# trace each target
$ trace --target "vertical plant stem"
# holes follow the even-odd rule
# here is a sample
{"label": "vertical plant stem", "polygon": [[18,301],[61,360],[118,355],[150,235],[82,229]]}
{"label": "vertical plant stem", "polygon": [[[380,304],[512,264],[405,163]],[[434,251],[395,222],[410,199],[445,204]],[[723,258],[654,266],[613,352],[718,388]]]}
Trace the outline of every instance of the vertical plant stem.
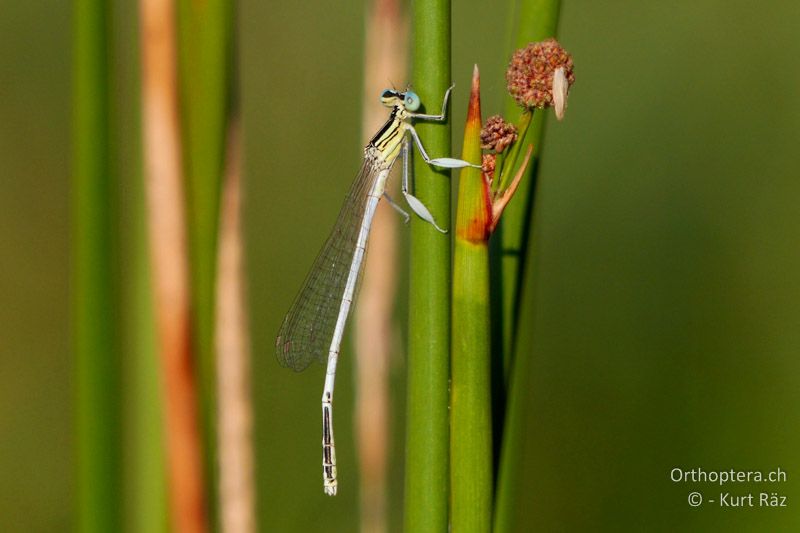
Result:
{"label": "vertical plant stem", "polygon": [[[398,273],[397,257],[398,253],[397,230],[399,217],[386,202],[380,202],[372,225],[370,253],[366,256],[363,279],[355,311],[355,347],[357,378],[355,417],[356,436],[359,458],[360,532],[380,533],[388,530],[387,503],[387,491],[388,451],[391,438],[389,419],[389,372],[396,324],[393,315]],[[408,23],[401,0],[372,0],[366,22],[365,67],[362,132],[368,141],[386,120],[385,108],[378,103],[377,97],[385,87],[387,80],[405,80],[408,43]],[[392,180],[391,186],[397,190],[400,180]]]}
{"label": "vertical plant stem", "polygon": [[[515,360],[514,352],[530,354],[530,349],[521,349],[516,343],[521,296],[531,291],[525,289],[524,279],[525,263],[529,253],[529,240],[539,159],[540,155],[545,113],[535,113],[524,139],[517,141],[534,145],[534,159],[521,183],[517,192],[519,200],[510,203],[500,226],[501,267],[500,278],[502,289],[502,328],[503,382],[507,388],[507,402],[502,430],[502,445],[499,461],[495,506],[494,531],[499,533],[519,530],[521,525],[514,522],[514,510],[522,501],[520,491],[526,491],[519,467],[524,433],[524,414],[522,410],[527,391],[524,385],[530,363],[530,356]],[[542,40],[555,35],[561,0],[522,0],[516,42],[516,47],[524,46],[529,42]],[[507,111],[510,116],[520,112],[512,98],[507,98]]]}
{"label": "vertical plant stem", "polygon": [[[125,438],[125,470],[126,525],[131,531],[160,533],[169,531],[163,414],[164,397],[161,390],[152,279],[149,260],[144,183],[142,179],[141,143],[126,135],[124,149],[127,153],[127,161],[120,156],[119,169],[120,179],[124,181],[125,205],[124,236],[125,244],[121,258],[124,269],[122,300],[124,304],[124,328],[122,336],[124,364]],[[131,108],[119,122],[127,124],[126,131],[136,130],[141,140],[140,104],[126,103]],[[129,16],[137,16],[138,5],[126,6]],[[134,63],[133,69],[140,71],[139,65]],[[127,94],[123,93],[117,98],[125,98]]]}
{"label": "vertical plant stem", "polygon": [[239,118],[231,120],[221,214],[219,249],[219,267],[217,287],[217,315],[216,326],[218,399],[219,403],[218,435],[220,471],[219,480],[221,531],[225,533],[251,533],[256,532],[254,466],[252,442],[252,415],[249,338],[244,291],[243,255],[244,243],[241,224],[241,204],[242,188],[241,163],[242,153],[241,124]]}
{"label": "vertical plant stem", "polygon": [[[187,193],[193,322],[201,398],[206,469],[210,502],[216,502],[216,420],[214,332],[217,248],[221,185],[225,161],[225,151],[232,76],[233,0],[178,0],[178,31],[182,129],[185,141],[183,148]],[[217,523],[215,505],[210,508],[212,523]]]}
{"label": "vertical plant stem", "polygon": [[175,18],[171,2],[162,0],[141,0],[142,39],[142,98],[146,195],[148,206],[148,225],[164,396],[171,514],[175,531],[182,533],[203,532],[207,530],[207,517],[195,366],[192,351],[187,251],[180,138],[175,40]]}
{"label": "vertical plant stem", "polygon": [[120,203],[120,298],[122,309],[120,342],[123,361],[121,399],[123,403],[123,491],[125,528],[132,532],[165,533],[169,531],[168,499],[163,416],[163,395],[161,390],[155,316],[148,248],[145,194],[143,178],[140,84],[141,61],[140,56],[139,24],[130,24],[130,20],[138,20],[139,8],[138,2],[114,5],[114,87],[111,93],[114,169],[120,183],[120,194],[124,201]]}
{"label": "vertical plant stem", "polygon": [[[501,230],[499,239],[502,252],[501,267],[502,299],[502,345],[505,385],[508,386],[509,373],[512,366],[515,341],[517,336],[517,326],[520,298],[522,292],[524,267],[527,256],[536,182],[536,176],[541,150],[541,143],[546,112],[535,112],[526,133],[517,143],[518,146],[534,145],[533,160],[520,183],[517,193],[517,201],[511,202],[505,212],[500,225]],[[555,35],[560,7],[560,0],[522,0],[519,12],[519,18],[514,48],[524,47],[529,42],[540,41]],[[518,117],[522,112],[514,100],[508,95],[506,101],[506,117]],[[506,62],[512,53],[510,49],[507,53]]]}
{"label": "vertical plant stem", "polygon": [[[411,532],[447,532],[448,514],[448,443],[449,439],[448,390],[450,339],[450,312],[451,250],[450,237],[439,233],[430,225],[414,217],[411,224],[411,258],[410,273],[406,461],[405,496],[405,530]],[[451,83],[450,60],[451,13],[449,0],[416,0],[413,4],[412,26],[414,31],[412,65],[414,90],[418,93],[428,112],[437,113],[442,98]],[[435,171],[420,158],[415,158],[414,173],[415,193],[430,209],[440,226],[450,228],[450,181],[448,172]],[[450,124],[420,123],[416,128],[429,154],[433,157],[446,156],[450,151]]]}
{"label": "vertical plant stem", "polygon": [[133,242],[131,247],[133,276],[128,280],[129,292],[126,296],[129,309],[130,343],[128,355],[132,358],[125,370],[131,372],[132,391],[129,397],[132,401],[131,420],[127,422],[131,434],[126,441],[134,445],[133,463],[126,468],[132,484],[127,492],[132,495],[132,504],[127,518],[130,522],[132,531],[160,533],[169,531],[164,443],[165,435],[162,415],[164,398],[160,384],[160,377],[153,305],[153,295],[148,258],[147,240],[145,235],[143,191],[137,190],[131,231]]}
{"label": "vertical plant stem", "polygon": [[118,312],[115,276],[114,230],[117,225],[114,196],[115,179],[111,171],[109,136],[109,35],[110,5],[103,0],[76,0],[74,6],[74,158],[73,178],[74,270],[73,301],[77,383],[78,479],[78,530],[82,532],[117,531],[121,529],[121,412],[119,399],[120,369],[117,318]]}
{"label": "vertical plant stem", "polygon": [[[491,531],[493,493],[490,370],[491,345],[490,330],[488,227],[491,219],[491,205],[488,190],[480,169],[465,168],[460,173],[453,272],[451,399],[451,528],[455,533]],[[471,96],[464,138],[462,159],[475,164],[481,164],[480,132],[481,123],[479,75],[477,65],[474,71]]]}

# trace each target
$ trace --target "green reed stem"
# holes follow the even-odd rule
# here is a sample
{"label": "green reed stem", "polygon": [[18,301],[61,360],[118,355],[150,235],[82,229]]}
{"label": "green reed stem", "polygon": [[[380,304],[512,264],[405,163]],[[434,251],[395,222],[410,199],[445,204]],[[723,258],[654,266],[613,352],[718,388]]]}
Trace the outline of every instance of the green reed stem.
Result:
{"label": "green reed stem", "polygon": [[[486,186],[480,169],[466,168],[460,172],[453,273],[451,389],[451,528],[455,533],[491,531],[493,490],[490,364],[491,356],[488,227],[491,217],[491,208],[488,202]],[[462,159],[475,164],[481,164],[480,132],[481,128],[480,93],[477,65],[474,72],[472,92],[464,137]]]}
{"label": "green reed stem", "polygon": [[73,284],[74,339],[76,354],[78,466],[78,531],[83,532],[119,531],[121,527],[121,413],[119,397],[121,365],[117,324],[117,298],[114,230],[117,224],[115,196],[115,177],[111,171],[110,142],[109,59],[110,3],[99,0],[76,0],[74,4],[74,87],[73,236],[74,245]]}
{"label": "green reed stem", "polygon": [[[534,197],[544,124],[547,113],[537,112],[533,116],[525,134],[517,141],[516,146],[534,145],[533,159],[516,193],[517,199],[509,204],[500,223],[500,245],[502,249],[502,346],[504,374],[506,386],[513,360],[514,347],[517,335],[520,297],[522,291],[524,267],[527,256]],[[540,41],[555,35],[560,4],[560,0],[522,0],[514,47],[519,48],[531,42]],[[520,107],[509,95],[506,99],[506,117],[520,116]],[[513,50],[509,50],[503,61],[507,62]]]}
{"label": "green reed stem", "polygon": [[215,285],[219,215],[232,75],[233,4],[231,0],[209,0],[202,2],[178,0],[178,33],[184,160],[186,182],[194,336],[200,391],[207,478],[209,482],[209,507],[212,524],[216,524],[216,411],[214,341]]}
{"label": "green reed stem", "polygon": [[[533,159],[516,193],[519,198],[508,205],[499,228],[500,263],[499,279],[502,289],[501,326],[502,342],[500,348],[502,355],[503,384],[507,387],[507,402],[502,430],[502,444],[500,453],[495,503],[494,531],[498,533],[516,531],[525,528],[514,520],[514,510],[524,502],[529,489],[520,469],[523,439],[526,438],[522,407],[529,392],[524,387],[524,378],[529,372],[531,346],[517,346],[518,326],[521,297],[526,292],[524,281],[525,264],[529,254],[529,237],[533,218],[534,198],[545,116],[544,112],[535,113],[524,139],[519,140],[524,146],[534,145]],[[522,47],[530,42],[539,41],[555,36],[560,6],[560,0],[522,0],[514,48]],[[512,97],[507,97],[507,116],[514,116],[520,112]],[[527,354],[527,357],[514,358],[514,353]],[[503,61],[507,62],[513,50],[509,50]]]}
{"label": "green reed stem", "polygon": [[126,236],[130,243],[124,250],[130,256],[123,259],[130,273],[124,282],[125,326],[123,352],[127,360],[125,384],[129,390],[125,397],[129,405],[125,418],[127,437],[124,444],[131,447],[126,456],[126,486],[127,510],[126,521],[131,531],[161,533],[168,531],[167,476],[164,442],[163,398],[159,369],[152,286],[148,253],[143,184],[141,169],[137,168],[126,177],[131,179],[129,202],[132,207],[126,222]]}
{"label": "green reed stem", "polygon": [[[407,532],[447,532],[448,510],[448,437],[449,433],[448,392],[450,341],[450,311],[451,251],[450,236],[439,233],[430,225],[414,217],[411,224],[411,257],[410,272],[406,456],[404,525]],[[442,99],[451,82],[450,63],[451,17],[449,0],[416,0],[413,4],[412,26],[414,34],[412,64],[414,90],[419,94],[427,112],[437,113]],[[442,228],[450,228],[450,172],[434,170],[418,157],[414,159],[415,193],[429,208]],[[417,130],[429,154],[433,157],[446,156],[450,151],[450,124],[419,122]]]}

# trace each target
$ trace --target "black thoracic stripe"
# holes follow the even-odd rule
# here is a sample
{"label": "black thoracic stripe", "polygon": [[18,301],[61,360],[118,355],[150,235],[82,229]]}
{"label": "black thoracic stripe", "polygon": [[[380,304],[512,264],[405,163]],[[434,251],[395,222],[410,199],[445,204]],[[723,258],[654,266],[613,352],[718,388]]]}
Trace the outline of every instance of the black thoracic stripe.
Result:
{"label": "black thoracic stripe", "polygon": [[392,126],[395,122],[395,117],[398,110],[395,106],[392,111],[388,120],[383,126],[374,136],[370,141],[369,144],[373,146],[377,147],[377,144],[381,138]]}
{"label": "black thoracic stripe", "polygon": [[394,123],[395,127],[393,131],[392,131],[378,142],[375,146],[377,149],[383,151],[390,141],[392,141],[400,132],[399,123],[396,122]]}

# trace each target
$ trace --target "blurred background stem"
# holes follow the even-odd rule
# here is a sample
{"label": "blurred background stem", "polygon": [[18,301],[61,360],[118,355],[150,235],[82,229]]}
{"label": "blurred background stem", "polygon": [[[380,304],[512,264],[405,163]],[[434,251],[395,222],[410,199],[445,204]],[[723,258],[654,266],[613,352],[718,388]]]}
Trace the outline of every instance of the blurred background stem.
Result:
{"label": "blurred background stem", "polygon": [[141,0],[142,37],[142,101],[145,173],[145,186],[147,198],[148,229],[161,368],[161,380],[164,397],[164,417],[169,475],[170,513],[175,531],[181,533],[205,532],[208,528],[208,517],[199,414],[196,358],[193,349],[190,307],[188,251],[179,117],[175,27],[175,15],[172,3],[159,0]]}
{"label": "blurred background stem", "polygon": [[121,529],[121,414],[119,394],[121,368],[117,320],[118,316],[116,245],[114,233],[118,223],[115,175],[111,172],[109,87],[110,83],[110,3],[100,0],[76,0],[74,4],[74,32],[73,127],[74,139],[73,168],[73,230],[74,254],[72,295],[73,301],[74,339],[76,355],[78,462],[78,530],[82,532],[117,531]]}
{"label": "blurred background stem", "polygon": [[[357,385],[355,403],[355,421],[357,448],[359,456],[360,531],[367,533],[380,533],[388,530],[387,497],[389,483],[387,457],[392,435],[398,433],[398,424],[390,425],[390,407],[389,374],[393,350],[396,346],[397,322],[393,319],[398,276],[398,214],[385,202],[380,202],[372,226],[369,253],[366,257],[362,282],[355,311],[354,322]],[[379,104],[378,97],[391,82],[402,83],[407,79],[408,18],[402,0],[374,0],[368,3],[364,64],[364,89],[362,115],[362,136],[364,145],[387,119],[386,108]],[[387,185],[392,191],[399,190],[397,174]]]}
{"label": "blurred background stem", "polygon": [[[216,430],[216,388],[214,346],[214,331],[218,228],[222,177],[224,169],[233,57],[232,35],[233,13],[233,0],[210,0],[206,1],[178,0],[178,41],[180,80],[181,123],[184,141],[183,148],[188,220],[191,281],[192,320],[201,398],[206,475],[209,480],[209,501],[216,502],[217,471]],[[211,505],[211,523],[217,523],[217,511]]]}
{"label": "blurred background stem", "polygon": [[254,461],[252,443],[252,427],[253,413],[251,395],[250,339],[245,301],[245,288],[243,267],[244,241],[241,225],[242,193],[242,152],[241,123],[237,116],[231,122],[229,128],[227,156],[221,211],[218,268],[216,326],[217,372],[219,475],[220,530],[224,533],[252,533],[256,531],[255,512]]}
{"label": "blurred background stem", "polygon": [[[449,433],[448,392],[450,337],[450,309],[451,251],[450,236],[441,234],[432,225],[412,216],[411,227],[407,409],[405,500],[405,530],[412,532],[440,532],[448,530],[448,437]],[[442,99],[451,82],[451,16],[449,0],[416,0],[413,4],[412,24],[413,32],[412,70],[414,91],[418,93],[425,107],[421,112],[438,113]],[[450,185],[449,172],[435,170],[418,157],[414,157],[414,194],[426,204],[441,227],[450,229]],[[420,137],[431,157],[447,156],[450,152],[450,128],[449,123],[418,123],[416,127]]]}
{"label": "blurred background stem", "polygon": [[139,19],[139,3],[115,4],[114,13],[115,94],[112,100],[114,132],[124,131],[125,135],[116,134],[113,138],[115,172],[119,175],[120,187],[120,241],[120,277],[122,306],[121,335],[123,366],[123,390],[124,502],[125,522],[128,531],[139,533],[164,533],[171,531],[169,522],[163,405],[164,399],[161,383],[151,269],[147,233],[147,212],[142,155],[142,130],[141,73],[139,25],[129,21]]}
{"label": "blurred background stem", "polygon": [[[520,304],[523,298],[530,297],[531,290],[523,276],[530,252],[529,245],[533,215],[535,191],[546,112],[536,111],[524,137],[517,140],[518,144],[533,145],[533,159],[516,192],[517,198],[509,204],[499,225],[492,252],[494,271],[502,295],[501,308],[495,310],[494,334],[502,339],[502,343],[495,342],[494,358],[500,358],[501,366],[495,360],[495,376],[496,416],[495,435],[502,434],[495,500],[495,517],[494,532],[518,531],[521,525],[512,523],[514,506],[519,504],[519,491],[527,491],[520,485],[522,444],[526,437],[523,413],[524,400],[531,394],[524,385],[524,378],[528,375],[532,356],[532,346],[517,346]],[[560,0],[521,0],[513,48],[523,47],[529,43],[555,36],[560,6]],[[506,96],[506,117],[518,117],[523,112],[510,96]],[[503,61],[508,62],[513,50],[509,49]],[[515,354],[525,355],[515,359]]]}

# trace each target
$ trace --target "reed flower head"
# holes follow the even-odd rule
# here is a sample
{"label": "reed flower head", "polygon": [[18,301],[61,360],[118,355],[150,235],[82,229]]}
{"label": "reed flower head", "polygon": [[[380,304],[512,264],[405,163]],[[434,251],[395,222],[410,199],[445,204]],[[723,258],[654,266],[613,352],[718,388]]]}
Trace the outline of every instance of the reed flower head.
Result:
{"label": "reed flower head", "polygon": [[517,139],[517,128],[513,125],[506,122],[500,115],[494,115],[487,120],[482,129],[480,134],[481,144],[481,148],[491,150],[497,153],[500,153]]}
{"label": "reed flower head", "polygon": [[572,57],[554,38],[540,42],[530,43],[525,47],[517,50],[513,55],[506,73],[508,91],[520,106],[527,108],[543,108],[557,105],[557,116],[563,116],[563,110],[566,105],[566,94],[575,80]]}
{"label": "reed flower head", "polygon": [[496,168],[496,154],[482,154],[482,171],[486,177],[490,182],[494,179],[494,175]]}

